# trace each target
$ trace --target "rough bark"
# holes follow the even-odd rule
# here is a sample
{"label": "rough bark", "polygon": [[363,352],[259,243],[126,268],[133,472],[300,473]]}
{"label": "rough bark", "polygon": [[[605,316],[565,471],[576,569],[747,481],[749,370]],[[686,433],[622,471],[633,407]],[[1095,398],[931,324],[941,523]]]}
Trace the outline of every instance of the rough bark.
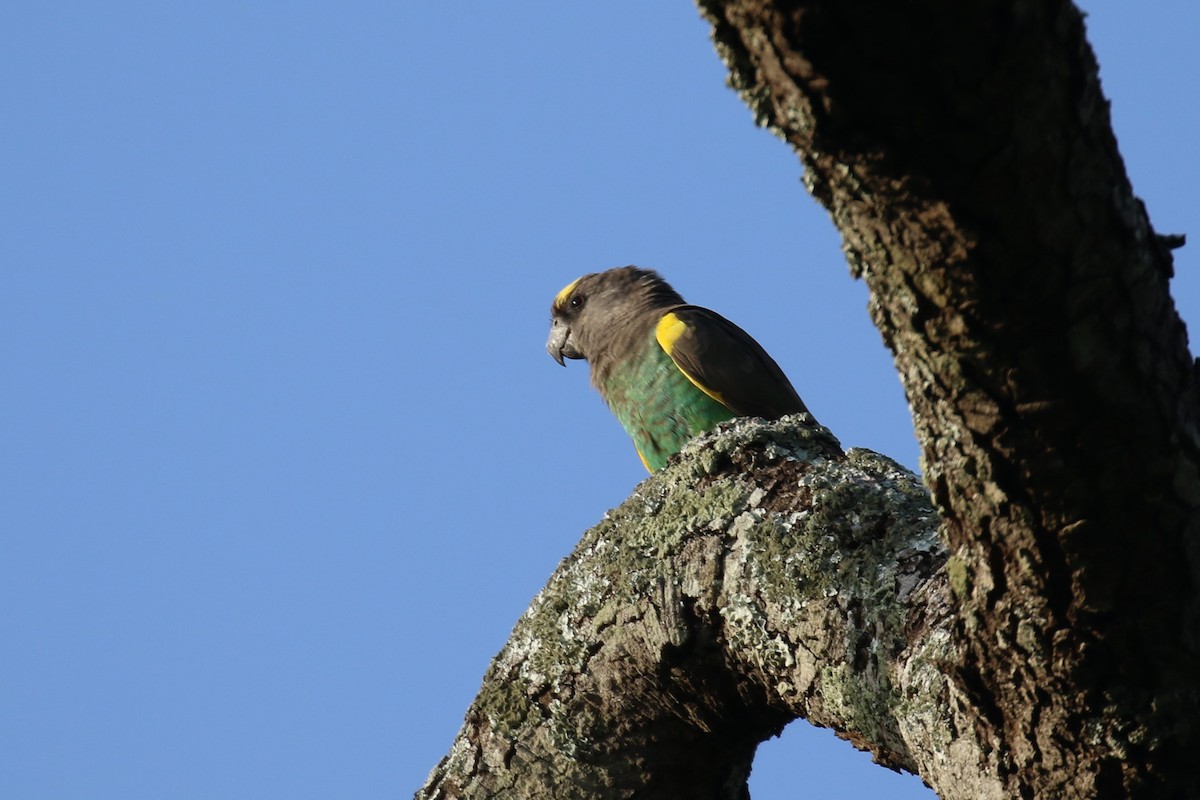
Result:
{"label": "rough bark", "polygon": [[973,740],[958,738],[961,702],[941,667],[952,649],[949,593],[935,514],[919,478],[888,459],[864,449],[843,454],[834,438],[803,415],[774,424],[746,418],[686,449],[683,458],[641,484],[628,500],[588,533],[527,610],[491,667],[454,745],[418,798],[742,798],[756,745],[799,716],[832,728],[888,765],[961,787],[963,798],[1000,797],[994,778],[974,768],[986,759]]}
{"label": "rough bark", "polygon": [[971,697],[972,737],[1001,754],[1000,777],[1009,797],[1200,796],[1200,772],[1193,767],[1197,741],[1197,552],[1200,481],[1195,368],[1168,291],[1171,254],[1154,232],[1124,173],[1079,10],[1062,0],[761,2],[702,2],[733,81],[757,115],[800,153],[812,193],[831,210],[853,268],[871,288],[871,314],[895,356],[922,444],[925,475],[945,525],[957,608],[955,682]]}
{"label": "rough bark", "polygon": [[[916,771],[943,797],[1200,797],[1200,771],[1193,766],[1200,706],[1200,435],[1197,430],[1197,371],[1168,291],[1172,257],[1128,185],[1078,10],[1062,0],[835,0],[792,2],[700,0],[720,53],[755,116],[797,150],[813,194],[830,209],[853,269],[871,289],[871,314],[893,352],[914,416],[937,522],[910,477],[882,457],[860,451],[847,454],[795,421],[773,428],[745,421],[651,480],[579,545],[530,609],[491,669],[453,749],[431,777],[421,797],[742,797],[754,745],[797,715],[832,727],[888,765]],[[932,537],[939,523],[948,559]]]}

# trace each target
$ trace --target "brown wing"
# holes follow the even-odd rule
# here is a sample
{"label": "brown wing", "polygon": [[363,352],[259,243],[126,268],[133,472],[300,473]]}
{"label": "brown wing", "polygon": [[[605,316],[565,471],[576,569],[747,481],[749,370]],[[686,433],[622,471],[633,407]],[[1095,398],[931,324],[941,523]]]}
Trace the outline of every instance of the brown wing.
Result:
{"label": "brown wing", "polygon": [[741,416],[757,416],[771,419],[808,410],[778,365],[754,339],[739,327],[713,311],[698,306],[682,305],[668,309],[657,325],[656,334],[659,343],[677,366],[696,386]]}

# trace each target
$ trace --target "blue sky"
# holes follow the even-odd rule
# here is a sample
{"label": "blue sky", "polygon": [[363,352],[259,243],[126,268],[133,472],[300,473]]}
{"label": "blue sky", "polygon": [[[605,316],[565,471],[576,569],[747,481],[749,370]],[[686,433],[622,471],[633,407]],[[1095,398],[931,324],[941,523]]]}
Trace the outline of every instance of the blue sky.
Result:
{"label": "blue sky", "polygon": [[[918,465],[909,415],[890,360],[865,313],[865,287],[850,280],[829,218],[802,189],[797,158],[750,122],[690,5],[524,3],[517,6],[372,3],[12,4],[0,9],[0,99],[5,110],[0,158],[0,443],[0,796],[7,798],[305,798],[409,796],[448,747],[486,667],[523,609],[578,537],[645,476],[632,448],[588,384],[583,364],[560,370],[543,351],[550,298],[579,273],[630,262],[658,268],[689,301],[713,307],[751,331],[789,374],[812,411],[843,440]],[[1193,242],[1177,253],[1176,299],[1186,319],[1200,325],[1196,211],[1200,8],[1186,0],[1141,4],[1096,0],[1084,4],[1126,163],[1160,233],[1187,232]],[[872,766],[866,756],[800,723],[762,749],[752,784],[755,798],[931,797],[918,781]]]}

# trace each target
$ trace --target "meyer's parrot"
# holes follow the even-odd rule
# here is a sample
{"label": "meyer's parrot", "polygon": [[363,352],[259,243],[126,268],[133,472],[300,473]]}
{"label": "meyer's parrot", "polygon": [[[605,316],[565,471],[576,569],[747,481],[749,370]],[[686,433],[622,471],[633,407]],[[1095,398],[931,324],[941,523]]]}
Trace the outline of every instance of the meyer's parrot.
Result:
{"label": "meyer's parrot", "polygon": [[558,363],[565,365],[564,358],[588,360],[591,380],[633,441],[642,462],[650,472],[659,469],[692,438],[737,415],[774,419],[808,409],[778,365],[750,335],[712,310],[688,304],[655,271],[629,266],[586,275],[565,286],[551,304],[552,325],[546,349]]}

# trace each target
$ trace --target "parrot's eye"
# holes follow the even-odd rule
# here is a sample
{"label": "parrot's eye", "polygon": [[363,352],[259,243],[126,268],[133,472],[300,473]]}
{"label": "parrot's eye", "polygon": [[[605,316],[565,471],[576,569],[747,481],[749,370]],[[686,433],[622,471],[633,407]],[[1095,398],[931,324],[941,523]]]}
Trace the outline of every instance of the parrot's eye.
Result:
{"label": "parrot's eye", "polygon": [[568,305],[570,309],[576,311],[583,307],[586,297],[580,294],[576,294],[570,298]]}

